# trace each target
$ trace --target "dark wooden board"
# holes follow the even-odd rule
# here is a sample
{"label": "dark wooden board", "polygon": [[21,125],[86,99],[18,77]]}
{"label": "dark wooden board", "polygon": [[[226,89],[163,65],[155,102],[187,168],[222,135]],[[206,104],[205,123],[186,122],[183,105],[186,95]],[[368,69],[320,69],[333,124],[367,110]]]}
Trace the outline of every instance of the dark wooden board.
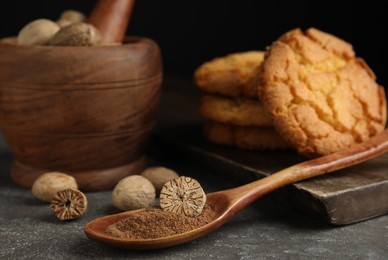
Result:
{"label": "dark wooden board", "polygon": [[[268,152],[250,151],[224,146],[216,145],[206,141],[202,136],[202,126],[203,122],[196,112],[196,104],[200,94],[189,81],[168,78],[165,82],[162,98],[162,103],[159,122],[156,132],[157,138],[169,145],[173,146],[181,152],[207,165],[220,174],[231,177],[239,181],[239,184],[261,178],[284,168],[303,161],[307,159],[290,150]],[[302,210],[323,221],[338,225],[348,224],[383,215],[388,213],[388,153],[367,162],[333,173],[287,186],[273,193],[272,196],[282,202]]]}

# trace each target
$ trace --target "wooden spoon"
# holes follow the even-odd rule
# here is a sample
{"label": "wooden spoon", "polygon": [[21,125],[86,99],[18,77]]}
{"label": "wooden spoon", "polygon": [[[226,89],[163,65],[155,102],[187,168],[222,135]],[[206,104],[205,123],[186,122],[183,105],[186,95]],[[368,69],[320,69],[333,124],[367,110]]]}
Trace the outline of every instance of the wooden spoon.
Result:
{"label": "wooden spoon", "polygon": [[154,239],[134,240],[130,240],[111,236],[105,233],[105,229],[110,225],[133,214],[143,210],[136,210],[99,218],[90,222],[85,226],[84,231],[89,238],[96,241],[113,246],[139,250],[156,249],[168,247],[184,243],[200,237],[216,229],[221,226],[243,209],[260,197],[274,190],[289,184],[293,183],[354,165],[382,154],[388,151],[388,129],[365,142],[335,153],[297,164],[254,182],[232,189],[207,194],[207,201],[214,209],[217,215],[213,221],[199,228],[183,233],[171,236]]}

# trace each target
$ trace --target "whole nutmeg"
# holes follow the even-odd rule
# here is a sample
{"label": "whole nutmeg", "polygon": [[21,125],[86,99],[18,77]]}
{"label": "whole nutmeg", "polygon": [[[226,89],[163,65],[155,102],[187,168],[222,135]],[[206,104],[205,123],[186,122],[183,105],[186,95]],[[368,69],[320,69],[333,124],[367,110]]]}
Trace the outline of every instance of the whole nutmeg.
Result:
{"label": "whole nutmeg", "polygon": [[47,19],[39,19],[29,23],[22,28],[19,33],[17,39],[17,43],[21,45],[44,45],[48,43],[51,39],[60,29],[59,25],[52,21]]}
{"label": "whole nutmeg", "polygon": [[58,172],[50,172],[42,175],[37,178],[34,182],[32,186],[32,192],[33,196],[42,201],[51,202],[54,196],[58,191],[63,190],[68,188],[78,190],[78,186],[76,180],[71,176],[67,174]]}
{"label": "whole nutmeg", "polygon": [[50,41],[48,45],[63,46],[90,46],[99,44],[101,39],[99,32],[93,25],[85,23],[74,23],[60,29],[53,37]]}
{"label": "whole nutmeg", "polygon": [[64,27],[73,23],[83,22],[86,20],[86,16],[81,12],[74,10],[67,10],[61,13],[59,20],[58,18],[57,23],[60,27]]}
{"label": "whole nutmeg", "polygon": [[170,169],[163,167],[150,167],[142,172],[141,175],[142,176],[149,180],[154,186],[157,194],[159,194],[164,184],[170,180],[178,178],[179,176],[176,172]]}
{"label": "whole nutmeg", "polygon": [[125,178],[119,181],[115,187],[112,193],[112,197],[113,205],[119,209],[124,211],[143,208],[149,207],[153,204],[155,197],[155,191],[154,187],[150,181],[143,177],[139,175],[133,175]]}
{"label": "whole nutmeg", "polygon": [[58,24],[60,28],[62,28],[74,23],[74,22],[69,20],[65,20],[61,19],[63,20],[57,20],[56,23]]}

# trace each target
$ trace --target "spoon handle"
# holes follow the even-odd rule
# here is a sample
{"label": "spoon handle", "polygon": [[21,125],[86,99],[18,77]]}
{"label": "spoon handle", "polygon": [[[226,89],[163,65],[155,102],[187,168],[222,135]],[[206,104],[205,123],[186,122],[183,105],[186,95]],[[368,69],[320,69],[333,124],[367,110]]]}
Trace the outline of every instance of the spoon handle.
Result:
{"label": "spoon handle", "polygon": [[88,22],[94,25],[100,32],[101,36],[101,40],[103,44],[121,43],[123,41],[129,21],[135,1],[136,0],[99,0],[95,7],[90,15]]}
{"label": "spoon handle", "polygon": [[225,195],[229,197],[232,206],[231,209],[236,213],[260,197],[274,190],[284,186],[290,184],[303,180],[335,171],[347,167],[357,164],[382,154],[388,151],[388,128],[382,132],[382,133],[371,138],[365,142],[355,145],[347,149],[314,159],[297,164],[275,173],[264,178],[248,184],[232,189],[225,191]]}

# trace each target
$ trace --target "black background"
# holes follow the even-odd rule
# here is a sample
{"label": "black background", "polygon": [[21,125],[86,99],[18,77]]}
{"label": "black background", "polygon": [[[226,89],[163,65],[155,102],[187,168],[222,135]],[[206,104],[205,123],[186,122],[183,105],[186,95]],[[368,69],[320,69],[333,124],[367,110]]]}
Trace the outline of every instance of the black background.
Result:
{"label": "black background", "polygon": [[[386,12],[383,7],[382,1],[349,1],[345,4],[340,1],[277,1],[242,0],[238,1],[186,0],[137,0],[127,34],[137,35],[149,37],[157,41],[161,48],[166,73],[192,77],[193,70],[203,62],[217,56],[221,56],[229,53],[257,49],[263,49],[285,32],[296,27],[302,28],[315,27],[340,37],[353,44],[357,55],[364,58],[377,75],[379,83],[388,86],[386,69],[387,65],[387,49]],[[64,9],[75,9],[88,13],[92,10],[96,0],[87,0],[45,1],[41,0],[27,1],[15,1],[0,1],[0,37],[15,35],[28,22],[38,18],[47,18],[55,20]]]}

